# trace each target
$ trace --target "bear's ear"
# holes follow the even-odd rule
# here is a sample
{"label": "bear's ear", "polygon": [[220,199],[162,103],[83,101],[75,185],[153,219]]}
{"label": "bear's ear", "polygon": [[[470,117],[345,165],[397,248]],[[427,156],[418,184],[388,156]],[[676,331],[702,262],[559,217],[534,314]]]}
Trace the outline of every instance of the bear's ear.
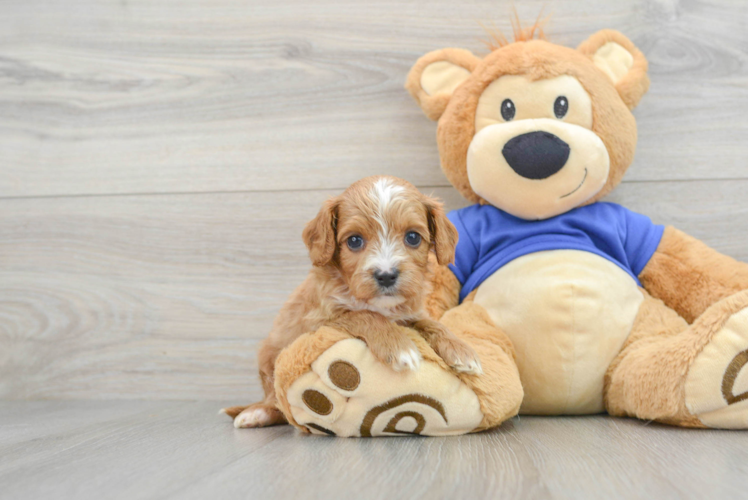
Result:
{"label": "bear's ear", "polygon": [[446,108],[453,91],[468,78],[480,61],[480,59],[465,49],[446,48],[428,53],[420,58],[411,69],[408,75],[405,86],[427,116],[433,120],[438,120]]}
{"label": "bear's ear", "polygon": [[644,56],[627,37],[615,30],[601,30],[591,36],[579,46],[578,50],[591,59],[598,68],[612,80],[618,93],[629,109],[633,109],[638,103],[649,87],[649,79],[647,75],[648,63]]}

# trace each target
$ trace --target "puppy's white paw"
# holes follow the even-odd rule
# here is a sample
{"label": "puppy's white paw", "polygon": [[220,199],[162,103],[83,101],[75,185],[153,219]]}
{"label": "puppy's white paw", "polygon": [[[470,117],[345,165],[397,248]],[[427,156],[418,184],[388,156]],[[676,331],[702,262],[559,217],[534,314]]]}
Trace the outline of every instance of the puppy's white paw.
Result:
{"label": "puppy's white paw", "polygon": [[260,407],[248,408],[241,413],[235,418],[233,423],[235,428],[251,428],[268,426],[274,423],[275,413],[277,410],[262,406]]}
{"label": "puppy's white paw", "polygon": [[419,369],[422,358],[420,352],[415,349],[410,349],[408,350],[399,352],[395,356],[395,358],[391,366],[396,371],[401,371],[406,369],[414,371]]}
{"label": "puppy's white paw", "polygon": [[479,375],[483,373],[482,367],[478,357],[474,350],[466,343],[457,339],[444,338],[439,340],[434,349],[453,371],[460,373],[475,375]]}

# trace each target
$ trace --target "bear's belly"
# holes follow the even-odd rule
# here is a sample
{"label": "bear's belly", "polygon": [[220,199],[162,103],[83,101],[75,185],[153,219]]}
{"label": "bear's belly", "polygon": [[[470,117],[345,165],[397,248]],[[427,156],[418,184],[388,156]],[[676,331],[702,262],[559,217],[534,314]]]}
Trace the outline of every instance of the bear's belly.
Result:
{"label": "bear's belly", "polygon": [[520,412],[526,414],[584,414],[604,412],[603,389],[605,372],[629,334],[644,296],[630,275],[613,263],[592,253],[573,250],[554,250],[525,255],[502,267],[479,287],[474,300],[485,308],[496,323],[510,338],[516,350],[518,367],[525,394]]}

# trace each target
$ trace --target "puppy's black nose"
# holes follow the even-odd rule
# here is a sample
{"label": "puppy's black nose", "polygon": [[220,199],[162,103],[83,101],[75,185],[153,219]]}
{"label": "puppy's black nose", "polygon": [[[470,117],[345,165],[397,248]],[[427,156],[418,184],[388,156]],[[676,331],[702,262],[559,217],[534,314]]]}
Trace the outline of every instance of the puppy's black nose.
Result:
{"label": "puppy's black nose", "polygon": [[398,278],[399,274],[398,269],[393,271],[384,272],[380,271],[375,271],[373,274],[378,283],[381,288],[387,288],[393,286],[396,282]]}
{"label": "puppy's black nose", "polygon": [[568,159],[570,152],[568,144],[553,134],[543,131],[534,131],[517,136],[508,141],[502,149],[502,153],[508,164],[518,175],[530,179],[538,180],[547,178],[561,170]]}

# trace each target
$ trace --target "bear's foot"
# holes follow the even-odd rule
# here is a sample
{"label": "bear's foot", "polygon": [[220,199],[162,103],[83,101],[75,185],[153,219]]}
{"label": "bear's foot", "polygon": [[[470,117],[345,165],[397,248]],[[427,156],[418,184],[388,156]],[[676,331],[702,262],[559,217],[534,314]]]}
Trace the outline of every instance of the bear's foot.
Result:
{"label": "bear's foot", "polygon": [[705,426],[715,428],[741,429],[748,428],[748,352],[748,306],[731,314],[723,324],[716,329],[709,342],[696,357],[689,368],[685,384],[685,403],[688,411],[699,419]]}
{"label": "bear's foot", "polygon": [[510,341],[492,322],[484,308],[467,301],[443,315],[440,322],[461,340],[467,343],[480,361],[482,373],[469,374],[451,369],[447,364],[415,330],[399,326],[400,333],[411,341],[418,351],[421,362],[418,367],[400,371],[378,361],[364,342],[342,331],[325,326],[312,333],[302,335],[280,353],[275,363],[274,386],[278,406],[289,423],[305,432],[341,436],[388,436],[411,435],[445,436],[475,432],[497,426],[518,413],[523,397],[523,392]]}
{"label": "bear's foot", "polygon": [[323,352],[311,365],[311,369],[292,383],[285,393],[295,425],[314,434],[344,436],[377,436],[422,435],[439,436],[461,434],[477,429],[483,418],[479,401],[475,393],[455,375],[432,361],[424,360],[416,370],[395,371],[390,367],[376,360],[363,341],[351,337],[337,342]]}

